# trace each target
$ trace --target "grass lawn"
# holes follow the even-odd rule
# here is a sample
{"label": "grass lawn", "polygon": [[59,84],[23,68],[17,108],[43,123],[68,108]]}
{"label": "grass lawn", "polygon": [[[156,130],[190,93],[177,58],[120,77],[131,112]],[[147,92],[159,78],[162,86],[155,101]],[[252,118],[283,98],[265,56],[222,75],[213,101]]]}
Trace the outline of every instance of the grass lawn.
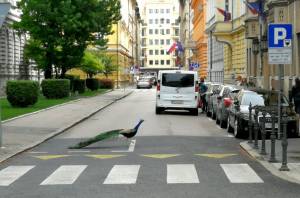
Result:
{"label": "grass lawn", "polygon": [[5,120],[28,113],[34,112],[43,109],[60,104],[64,103],[81,98],[88,97],[96,96],[96,95],[104,93],[108,89],[100,89],[96,91],[94,91],[86,90],[85,93],[77,95],[78,96],[71,96],[67,98],[61,99],[47,99],[41,95],[39,98],[38,102],[34,105],[24,108],[12,107],[9,103],[5,98],[0,99],[1,111],[1,116],[2,120]]}

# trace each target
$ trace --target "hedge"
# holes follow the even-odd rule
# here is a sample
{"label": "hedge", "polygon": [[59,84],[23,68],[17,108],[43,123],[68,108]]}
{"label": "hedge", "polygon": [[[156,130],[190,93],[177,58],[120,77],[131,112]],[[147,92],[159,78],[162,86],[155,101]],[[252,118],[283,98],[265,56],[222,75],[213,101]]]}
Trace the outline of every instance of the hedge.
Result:
{"label": "hedge", "polygon": [[70,92],[70,80],[66,79],[47,79],[43,80],[41,85],[42,87],[42,92],[45,97],[49,99],[56,99],[68,97]]}
{"label": "hedge", "polygon": [[94,91],[94,90],[98,90],[99,88],[99,80],[97,79],[90,78],[86,79],[86,87],[91,90]]}
{"label": "hedge", "polygon": [[66,74],[64,78],[67,79],[71,80],[70,81],[70,90],[73,90],[73,83],[74,85],[73,81],[76,79],[80,79],[80,77],[79,76]]}
{"label": "hedge", "polygon": [[79,79],[74,79],[73,84],[73,92],[74,92],[78,91],[78,93],[84,93],[85,91],[86,83],[85,85],[85,80]]}
{"label": "hedge", "polygon": [[27,107],[27,106],[35,104],[38,100],[39,90],[39,84],[37,81],[23,80],[11,80],[7,82],[7,83],[6,89],[7,99],[12,106],[17,107]]}
{"label": "hedge", "polygon": [[110,79],[101,79],[99,80],[100,88],[109,89],[113,89],[114,87],[114,81]]}

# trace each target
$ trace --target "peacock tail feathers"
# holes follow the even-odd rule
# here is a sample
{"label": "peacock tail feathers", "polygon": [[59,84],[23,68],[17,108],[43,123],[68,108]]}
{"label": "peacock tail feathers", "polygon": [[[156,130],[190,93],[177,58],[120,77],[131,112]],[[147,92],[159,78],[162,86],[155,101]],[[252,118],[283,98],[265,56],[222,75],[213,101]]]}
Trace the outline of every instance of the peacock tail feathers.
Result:
{"label": "peacock tail feathers", "polygon": [[100,134],[96,136],[85,141],[80,142],[76,145],[68,148],[72,149],[80,149],[96,142],[101,141],[107,139],[108,139],[119,136],[120,132],[121,131],[124,129],[118,129],[116,130],[108,131]]}

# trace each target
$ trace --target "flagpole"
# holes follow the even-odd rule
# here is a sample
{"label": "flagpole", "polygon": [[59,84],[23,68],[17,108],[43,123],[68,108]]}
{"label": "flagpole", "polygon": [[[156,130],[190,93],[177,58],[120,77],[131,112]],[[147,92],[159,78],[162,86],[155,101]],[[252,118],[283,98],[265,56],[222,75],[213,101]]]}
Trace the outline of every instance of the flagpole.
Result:
{"label": "flagpole", "polygon": [[262,80],[263,72],[263,66],[264,62],[263,58],[264,54],[263,56],[262,43],[263,38],[262,40],[263,35],[263,18],[264,4],[264,0],[259,0],[260,2],[261,9],[261,13],[259,13],[259,41],[260,39],[259,45],[260,61],[260,67],[259,69],[261,78]]}

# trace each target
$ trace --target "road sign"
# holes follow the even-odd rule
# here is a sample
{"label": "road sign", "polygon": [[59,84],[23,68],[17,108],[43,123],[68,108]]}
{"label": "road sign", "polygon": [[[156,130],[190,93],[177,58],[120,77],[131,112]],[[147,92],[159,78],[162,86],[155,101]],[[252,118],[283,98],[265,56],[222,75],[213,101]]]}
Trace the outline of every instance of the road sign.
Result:
{"label": "road sign", "polygon": [[269,64],[292,64],[292,36],[293,34],[292,29],[292,24],[269,24],[268,31],[268,48],[269,60]]}

